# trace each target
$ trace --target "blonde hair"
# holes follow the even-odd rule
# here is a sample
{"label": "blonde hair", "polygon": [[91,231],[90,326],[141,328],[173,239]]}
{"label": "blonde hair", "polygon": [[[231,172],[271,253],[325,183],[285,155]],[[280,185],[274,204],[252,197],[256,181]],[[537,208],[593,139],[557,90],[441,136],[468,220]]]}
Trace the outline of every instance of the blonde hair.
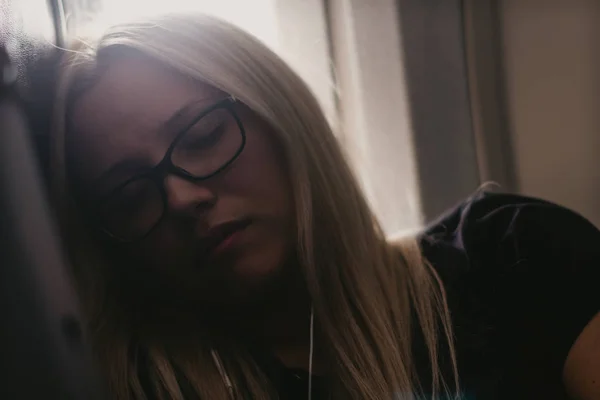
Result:
{"label": "blonde hair", "polygon": [[[406,238],[391,244],[386,241],[317,102],[305,84],[282,60],[252,36],[221,20],[201,15],[170,15],[114,27],[95,44],[67,54],[63,62],[55,106],[51,162],[54,192],[74,266],[74,274],[89,321],[89,330],[100,367],[116,400],[145,399],[136,364],[135,349],[140,345],[147,351],[151,386],[159,398],[183,399],[183,393],[175,374],[182,373],[201,398],[228,399],[230,395],[220,372],[221,367],[228,372],[235,395],[241,396],[243,386],[257,399],[276,398],[276,393],[244,347],[234,343],[208,344],[201,341],[187,347],[185,340],[171,341],[159,335],[140,335],[131,322],[135,311],[121,306],[121,296],[110,276],[107,260],[89,238],[69,200],[66,145],[68,108],[77,92],[85,90],[86,82],[97,77],[97,67],[121,50],[134,49],[190,78],[202,81],[236,97],[274,127],[289,165],[295,203],[299,262],[314,306],[315,320],[332,369],[334,399],[380,400],[393,397],[405,399],[420,399],[421,383],[416,372],[412,349],[414,328],[419,328],[427,348],[434,396],[454,397],[459,389],[450,318],[443,287],[435,272],[423,258],[416,238]],[[449,354],[454,380],[449,384],[442,378],[440,362],[442,349]],[[217,349],[221,363],[215,363],[211,355],[212,348]]]}

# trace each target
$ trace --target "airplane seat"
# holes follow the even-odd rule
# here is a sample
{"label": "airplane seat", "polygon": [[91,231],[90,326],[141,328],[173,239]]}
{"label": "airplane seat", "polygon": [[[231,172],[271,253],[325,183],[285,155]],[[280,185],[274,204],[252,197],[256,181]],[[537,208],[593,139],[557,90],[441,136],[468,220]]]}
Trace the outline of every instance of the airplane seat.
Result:
{"label": "airplane seat", "polygon": [[79,312],[78,302],[70,281],[58,232],[54,223],[43,178],[43,156],[49,125],[56,51],[55,46],[61,42],[63,23],[59,0],[1,0],[0,5],[0,315],[3,323],[0,332],[0,365],[3,373],[0,379],[0,399],[26,399],[87,400],[103,398],[92,367]]}

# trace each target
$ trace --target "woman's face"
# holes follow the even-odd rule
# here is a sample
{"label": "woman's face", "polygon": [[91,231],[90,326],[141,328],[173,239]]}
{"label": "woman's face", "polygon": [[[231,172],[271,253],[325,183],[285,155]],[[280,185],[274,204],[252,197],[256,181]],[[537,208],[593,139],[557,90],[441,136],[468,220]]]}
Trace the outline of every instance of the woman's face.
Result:
{"label": "woman's face", "polygon": [[[245,106],[236,103],[233,108],[243,125],[246,138],[245,146],[233,163],[209,179],[195,182],[168,173],[163,181],[166,197],[163,218],[143,240],[122,246],[124,257],[140,274],[157,277],[182,289],[181,293],[206,299],[222,299],[243,298],[275,279],[292,252],[295,240],[292,195],[283,156],[274,140],[272,128]],[[160,197],[147,181],[127,186],[107,207],[107,196],[128,179],[142,175],[161,161],[178,133],[209,107],[228,97],[209,85],[192,81],[142,57],[131,56],[113,60],[95,85],[78,99],[73,109],[69,148],[73,162],[70,167],[90,204],[97,204],[94,213],[108,224],[119,226],[126,231],[150,226],[161,208]],[[189,135],[204,135],[204,141],[182,140],[170,160],[187,170],[201,175],[212,171],[234,154],[242,140],[234,119],[223,112]],[[214,144],[219,140],[229,141],[221,145]]]}

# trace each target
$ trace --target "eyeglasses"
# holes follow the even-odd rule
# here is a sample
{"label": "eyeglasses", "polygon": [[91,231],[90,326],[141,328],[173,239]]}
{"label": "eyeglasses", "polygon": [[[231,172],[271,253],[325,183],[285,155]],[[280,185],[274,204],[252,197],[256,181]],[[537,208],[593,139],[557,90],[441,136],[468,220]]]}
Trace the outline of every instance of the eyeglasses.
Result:
{"label": "eyeglasses", "polygon": [[167,194],[164,184],[165,177],[171,174],[192,182],[199,182],[214,176],[228,167],[237,158],[244,148],[246,139],[244,127],[233,106],[238,102],[233,98],[227,98],[206,109],[179,133],[171,144],[162,160],[149,171],[126,180],[97,202],[92,212],[95,223],[105,234],[122,243],[132,243],[143,239],[162,221],[167,209]]}

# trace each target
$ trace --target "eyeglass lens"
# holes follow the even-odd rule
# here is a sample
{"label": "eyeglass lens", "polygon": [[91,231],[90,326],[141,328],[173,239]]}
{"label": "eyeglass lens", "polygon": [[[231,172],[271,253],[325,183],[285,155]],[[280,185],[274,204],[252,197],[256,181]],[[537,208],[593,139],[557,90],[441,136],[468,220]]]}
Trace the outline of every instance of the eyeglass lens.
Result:
{"label": "eyeglass lens", "polygon": [[[213,174],[229,163],[239,153],[244,140],[239,123],[232,113],[228,108],[217,108],[206,114],[190,127],[183,135],[178,138],[171,154],[171,160],[174,166],[179,167],[195,177],[200,178]],[[101,208],[99,217],[105,231],[119,239],[125,241],[135,240],[143,236],[157,224],[165,211],[165,206],[159,180],[150,178],[140,178],[131,181],[111,194]]]}

